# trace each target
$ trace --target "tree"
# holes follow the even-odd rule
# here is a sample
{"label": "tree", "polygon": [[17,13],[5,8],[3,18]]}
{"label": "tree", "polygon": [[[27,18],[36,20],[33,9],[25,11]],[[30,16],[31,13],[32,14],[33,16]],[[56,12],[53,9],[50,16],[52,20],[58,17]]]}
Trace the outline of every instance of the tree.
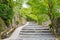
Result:
{"label": "tree", "polygon": [[[53,32],[56,33],[58,26],[57,24],[58,20],[56,20],[60,18],[60,11],[59,13],[60,9],[60,5],[58,4],[60,4],[60,0],[29,0],[27,4],[31,6],[32,8],[33,13],[37,15],[38,21],[42,22],[38,19],[40,19],[42,16],[41,15],[45,14],[48,15],[49,19],[50,17],[51,23],[51,27],[53,28]],[[39,17],[40,15],[41,17]]]}
{"label": "tree", "polygon": [[[31,6],[32,9],[32,13],[36,15],[37,17],[37,21],[40,25],[44,20],[45,19],[43,19],[45,14],[46,15],[47,15],[48,11],[48,6],[47,8],[48,5],[46,0],[46,2],[43,0],[29,0],[27,4]],[[49,18],[50,17],[48,17],[48,18]],[[47,20],[45,20],[45,21],[46,21]],[[46,18],[47,18],[47,17],[46,17]]]}
{"label": "tree", "polygon": [[50,27],[53,33],[56,34],[58,34],[56,33],[60,30],[58,30],[60,22],[59,24],[58,22],[60,21],[57,19],[60,19],[60,15],[59,17],[60,13],[59,11],[58,13],[58,9],[57,11],[59,4],[58,6],[58,2],[57,1],[59,0],[53,0],[55,1],[49,0],[51,1],[48,0],[48,14],[50,18],[51,22],[51,23]]}

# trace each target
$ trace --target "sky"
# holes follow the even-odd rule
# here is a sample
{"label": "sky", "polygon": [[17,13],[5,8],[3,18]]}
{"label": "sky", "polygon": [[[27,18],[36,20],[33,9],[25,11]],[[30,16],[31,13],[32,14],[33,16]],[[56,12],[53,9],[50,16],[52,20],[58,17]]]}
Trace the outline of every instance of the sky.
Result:
{"label": "sky", "polygon": [[17,0],[12,0],[15,1]]}
{"label": "sky", "polygon": [[[25,3],[28,2],[28,0],[24,0],[24,2],[22,6],[22,7],[26,8],[30,7]],[[12,0],[15,1],[17,0]]]}
{"label": "sky", "polygon": [[24,0],[24,2],[22,6],[25,8],[29,8],[29,6],[25,3],[28,2],[28,0]]}
{"label": "sky", "polygon": [[28,8],[28,5],[26,4],[21,5],[25,8]]}

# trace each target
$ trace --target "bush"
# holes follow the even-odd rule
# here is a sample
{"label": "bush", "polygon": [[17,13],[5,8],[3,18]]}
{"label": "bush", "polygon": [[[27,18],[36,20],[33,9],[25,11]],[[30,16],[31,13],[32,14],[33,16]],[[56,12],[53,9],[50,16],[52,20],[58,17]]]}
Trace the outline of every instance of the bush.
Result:
{"label": "bush", "polygon": [[13,19],[14,15],[13,9],[8,6],[4,4],[0,4],[0,16],[4,21],[8,28],[8,26],[9,26],[12,19]]}

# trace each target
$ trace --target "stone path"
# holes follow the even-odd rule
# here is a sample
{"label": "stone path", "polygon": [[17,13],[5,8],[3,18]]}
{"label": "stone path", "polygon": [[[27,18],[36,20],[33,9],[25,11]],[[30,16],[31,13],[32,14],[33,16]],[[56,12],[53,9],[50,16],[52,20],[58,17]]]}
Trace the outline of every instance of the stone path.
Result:
{"label": "stone path", "polygon": [[3,39],[6,40],[12,40],[15,39],[13,40],[17,39],[18,36],[23,27],[24,27],[30,23],[28,21],[26,24],[20,27],[19,27],[16,29],[15,30],[9,38]]}
{"label": "stone path", "polygon": [[[15,31],[17,30],[18,32],[16,34],[16,32],[7,40],[59,40],[57,39],[56,39],[54,35],[52,35],[54,34],[49,31],[49,27],[43,27],[39,25],[38,25],[35,23],[30,22],[22,28],[21,29],[17,28]],[[19,29],[19,30],[18,31],[18,29]],[[14,36],[13,37],[13,35],[14,35]]]}

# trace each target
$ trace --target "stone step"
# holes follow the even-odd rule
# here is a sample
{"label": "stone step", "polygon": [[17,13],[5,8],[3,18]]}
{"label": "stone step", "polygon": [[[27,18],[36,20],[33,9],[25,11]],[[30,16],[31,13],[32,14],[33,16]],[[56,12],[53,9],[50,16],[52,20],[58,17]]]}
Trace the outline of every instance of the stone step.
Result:
{"label": "stone step", "polygon": [[29,26],[40,26],[36,24],[28,24],[30,25],[26,25]]}
{"label": "stone step", "polygon": [[32,29],[39,30],[50,30],[47,28],[24,28],[21,30],[34,30]]}
{"label": "stone step", "polygon": [[42,28],[43,29],[39,28],[41,29],[34,29],[37,30],[48,30],[50,29],[46,29]]}
{"label": "stone step", "polygon": [[28,23],[30,24],[26,26],[22,28],[22,29],[19,34],[19,38],[22,38],[24,40],[55,40],[55,36],[53,35],[54,34],[49,31],[49,27],[43,27],[34,23],[30,22],[32,23]]}
{"label": "stone step", "polygon": [[45,27],[46,28],[41,28],[35,27],[37,28],[33,27],[25,27],[21,30],[25,30],[23,29],[27,30],[32,29],[49,29]]}
{"label": "stone step", "polygon": [[29,25],[39,25],[36,23],[29,23]]}
{"label": "stone step", "polygon": [[27,27],[32,27],[30,26],[37,27],[43,27],[39,25],[27,25]]}
{"label": "stone step", "polygon": [[19,35],[20,38],[54,38],[54,35]]}
{"label": "stone step", "polygon": [[20,35],[54,35],[51,33],[20,33]]}
{"label": "stone step", "polygon": [[51,32],[48,30],[23,30],[19,32],[35,32],[33,31],[38,32]]}
{"label": "stone step", "polygon": [[31,26],[28,25],[24,27],[41,27],[43,26],[32,25]]}
{"label": "stone step", "polygon": [[24,30],[50,30],[48,29],[38,29],[35,28],[31,29],[21,29]]}
{"label": "stone step", "polygon": [[28,30],[30,31],[21,31],[21,33],[37,33],[35,32],[40,33],[52,33],[49,31],[34,31],[30,30],[32,31]]}
{"label": "stone step", "polygon": [[[34,36],[19,36],[19,37],[24,39],[24,38],[36,38],[37,39],[41,38],[41,39],[46,38],[46,39],[50,37],[50,40],[53,37],[49,36],[46,38],[46,36],[42,37],[41,36],[40,37],[36,37],[36,36],[34,37]],[[54,37],[54,36],[53,36]]]}
{"label": "stone step", "polygon": [[43,27],[39,25],[25,25],[28,27],[32,26],[39,27]]}
{"label": "stone step", "polygon": [[59,40],[55,38],[17,38],[19,39],[15,39],[18,40]]}
{"label": "stone step", "polygon": [[28,27],[22,27],[25,28],[44,28],[42,27],[37,27],[32,26]]}

